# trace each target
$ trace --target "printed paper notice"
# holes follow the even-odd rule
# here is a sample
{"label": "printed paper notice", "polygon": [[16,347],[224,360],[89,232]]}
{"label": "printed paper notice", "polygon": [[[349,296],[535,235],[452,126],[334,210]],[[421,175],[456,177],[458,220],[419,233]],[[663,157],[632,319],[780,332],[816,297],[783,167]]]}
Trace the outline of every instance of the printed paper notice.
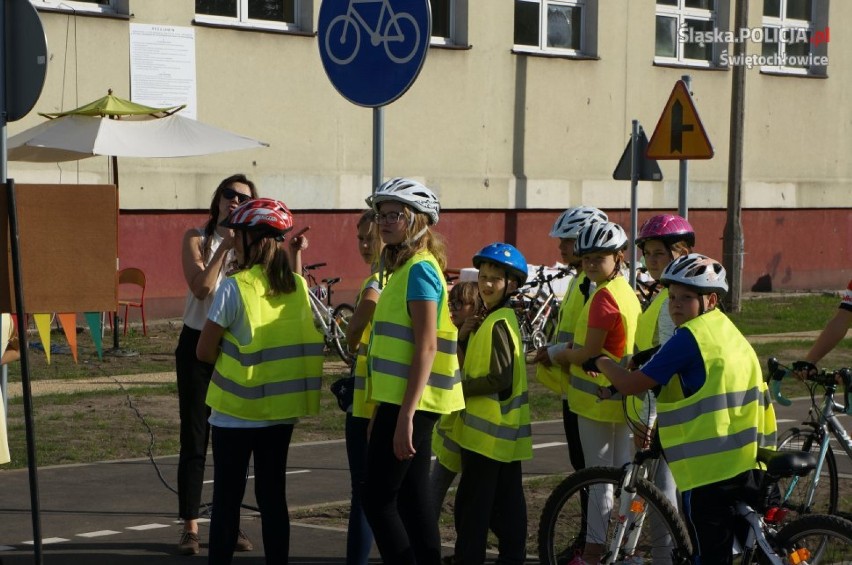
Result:
{"label": "printed paper notice", "polygon": [[133,102],[155,107],[165,107],[185,104],[186,108],[180,111],[181,115],[194,119],[197,115],[196,87],[195,28],[159,25],[130,24],[131,98]]}

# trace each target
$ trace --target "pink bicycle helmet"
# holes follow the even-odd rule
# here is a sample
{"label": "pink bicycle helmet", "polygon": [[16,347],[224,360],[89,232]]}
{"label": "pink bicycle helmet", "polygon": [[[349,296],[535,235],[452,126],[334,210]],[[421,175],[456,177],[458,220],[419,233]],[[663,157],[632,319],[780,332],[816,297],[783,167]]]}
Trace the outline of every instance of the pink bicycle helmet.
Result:
{"label": "pink bicycle helmet", "polygon": [[662,241],[667,247],[678,241],[685,241],[689,247],[693,247],[695,243],[695,237],[694,230],[688,221],[681,216],[669,214],[662,214],[651,217],[642,225],[636,240],[636,245],[641,249],[643,249],[645,241],[653,239]]}

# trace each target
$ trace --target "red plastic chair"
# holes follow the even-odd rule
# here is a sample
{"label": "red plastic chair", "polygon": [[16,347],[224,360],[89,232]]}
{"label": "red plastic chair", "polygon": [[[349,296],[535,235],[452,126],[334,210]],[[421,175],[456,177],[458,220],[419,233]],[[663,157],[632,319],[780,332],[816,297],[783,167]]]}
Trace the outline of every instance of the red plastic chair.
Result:
{"label": "red plastic chair", "polygon": [[[124,336],[127,332],[127,328],[129,308],[139,308],[143,325],[143,335],[147,336],[147,330],[144,309],[144,299],[146,283],[146,276],[142,270],[137,268],[126,268],[119,271],[119,294],[118,307],[124,306]],[[110,324],[112,328],[112,313],[110,313]]]}

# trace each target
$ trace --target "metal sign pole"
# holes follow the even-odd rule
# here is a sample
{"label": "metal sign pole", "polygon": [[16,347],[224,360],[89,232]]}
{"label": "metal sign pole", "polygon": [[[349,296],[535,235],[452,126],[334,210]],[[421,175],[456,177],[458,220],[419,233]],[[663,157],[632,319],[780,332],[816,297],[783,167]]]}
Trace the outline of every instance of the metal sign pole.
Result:
{"label": "metal sign pole", "polygon": [[630,276],[629,280],[631,288],[636,289],[636,280],[637,256],[635,242],[637,235],[638,211],[638,196],[639,162],[640,157],[639,150],[639,124],[638,120],[632,120],[631,142],[632,146],[631,157],[631,224],[630,247]]}
{"label": "metal sign pole", "polygon": [[384,141],[384,106],[373,107],[373,153],[372,176],[372,195],[383,182]]}
{"label": "metal sign pole", "polygon": [[[687,220],[688,208],[688,176],[689,162],[686,158],[679,161],[678,210],[679,215]],[[687,90],[691,94],[691,75],[682,75],[681,80],[685,83]]]}

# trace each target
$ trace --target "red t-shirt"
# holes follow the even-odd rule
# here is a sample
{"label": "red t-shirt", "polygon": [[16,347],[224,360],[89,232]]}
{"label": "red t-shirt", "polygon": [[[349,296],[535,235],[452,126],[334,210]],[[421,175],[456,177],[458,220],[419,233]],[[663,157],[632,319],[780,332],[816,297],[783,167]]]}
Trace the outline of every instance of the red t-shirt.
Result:
{"label": "red t-shirt", "polygon": [[603,330],[607,332],[604,344],[604,349],[619,358],[624,356],[626,345],[626,333],[618,305],[614,297],[607,289],[603,288],[594,295],[590,306],[588,327]]}

